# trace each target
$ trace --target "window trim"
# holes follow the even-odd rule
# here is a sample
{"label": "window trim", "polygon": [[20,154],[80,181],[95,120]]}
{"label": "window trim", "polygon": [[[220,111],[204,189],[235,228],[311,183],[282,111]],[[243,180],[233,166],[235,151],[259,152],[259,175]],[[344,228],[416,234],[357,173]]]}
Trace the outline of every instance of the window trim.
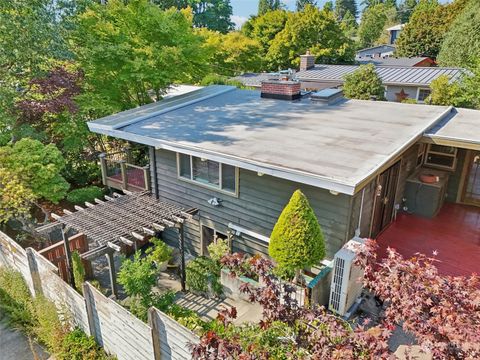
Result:
{"label": "window trim", "polygon": [[427,87],[419,87],[417,88],[416,101],[419,103],[424,104],[425,102],[425,100],[419,100],[419,95],[421,90],[426,90],[430,91],[430,95],[431,93],[431,88]]}
{"label": "window trim", "polygon": [[[456,169],[458,158],[457,159],[458,148],[451,146],[444,146],[447,147],[451,147],[455,150],[453,154],[438,152],[431,150],[432,145],[437,145],[435,144],[428,144],[425,155],[424,160],[424,164],[429,167],[438,169],[451,171],[455,171]],[[429,162],[428,158],[430,153],[435,155],[442,156],[449,158],[452,158],[453,160],[452,166],[440,165],[435,163]]]}
{"label": "window trim", "polygon": [[217,229],[217,228],[218,227],[213,224],[210,225],[210,223],[208,224],[201,221],[200,224],[200,230],[201,246],[200,250],[201,256],[207,256],[205,252],[204,253],[204,248],[206,248],[209,246],[204,246],[205,244],[205,240],[204,235],[203,228],[206,227],[212,230],[213,230],[213,241],[215,242],[217,239],[217,233],[219,233],[225,236],[229,244],[231,251],[231,246],[229,241],[228,240],[229,236],[228,233],[228,229],[226,233]]}
{"label": "window trim", "polygon": [[[219,186],[217,187],[214,185],[201,182],[193,179],[193,155],[185,154],[176,152],[177,172],[177,177],[179,180],[193,184],[212,190],[235,197],[238,197],[239,191],[239,168],[235,166],[227,164],[222,163],[214,160],[210,160],[219,163]],[[233,166],[235,170],[235,191],[226,190],[222,188],[223,184],[223,178],[222,174],[223,170],[223,165]],[[180,156],[182,155],[189,156],[190,162],[190,179],[187,178],[180,175]]]}

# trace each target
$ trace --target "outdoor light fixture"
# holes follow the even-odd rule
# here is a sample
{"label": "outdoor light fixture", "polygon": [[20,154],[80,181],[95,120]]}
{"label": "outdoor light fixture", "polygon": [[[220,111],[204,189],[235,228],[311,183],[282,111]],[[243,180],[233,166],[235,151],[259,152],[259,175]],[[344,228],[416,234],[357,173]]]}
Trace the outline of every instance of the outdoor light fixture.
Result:
{"label": "outdoor light fixture", "polygon": [[261,177],[262,176],[265,174],[261,172],[257,172],[257,175]]}
{"label": "outdoor light fixture", "polygon": [[215,206],[220,206],[222,201],[221,199],[214,197],[210,199],[209,198],[208,202],[210,205]]}
{"label": "outdoor light fixture", "polygon": [[330,193],[331,194],[336,196],[339,195],[339,192],[334,190],[331,190],[329,191]]}
{"label": "outdoor light fixture", "polygon": [[207,161],[207,159],[205,158],[201,158],[202,163],[203,162]]}

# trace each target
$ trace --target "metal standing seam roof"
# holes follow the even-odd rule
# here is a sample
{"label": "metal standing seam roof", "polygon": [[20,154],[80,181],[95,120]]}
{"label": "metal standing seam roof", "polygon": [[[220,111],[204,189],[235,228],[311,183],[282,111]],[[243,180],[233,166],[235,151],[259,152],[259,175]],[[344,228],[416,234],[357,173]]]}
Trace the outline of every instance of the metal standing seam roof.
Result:
{"label": "metal standing seam roof", "polygon": [[236,166],[241,168],[351,195],[405,149],[421,138],[425,131],[452,110],[448,107],[350,100],[328,105],[314,102],[307,98],[296,101],[262,99],[256,90],[240,90],[232,87],[216,86],[217,96],[210,95],[215,89],[207,88],[196,91],[197,102],[185,101],[183,106],[173,106],[170,110],[163,102],[157,103],[158,112],[150,108],[152,115],[133,122],[131,111],[127,117],[119,113],[115,122],[115,115],[87,123],[91,131],[172,151],[193,155]]}
{"label": "metal standing seam roof", "polygon": [[[385,85],[396,85],[429,86],[432,81],[442,75],[447,75],[453,81],[458,80],[465,70],[458,68],[428,67],[392,66],[377,66],[376,70]],[[312,69],[296,72],[296,78],[301,81],[328,81],[342,83],[346,75],[355,71],[360,65],[321,65],[317,64]]]}
{"label": "metal standing seam roof", "polygon": [[278,79],[280,75],[279,73],[247,73],[231,78],[234,80],[240,81],[243,85],[253,87],[260,87],[262,82],[263,81],[267,80]]}
{"label": "metal standing seam roof", "polygon": [[427,57],[391,57],[389,56],[384,58],[356,57],[356,61],[361,64],[367,64],[371,63],[377,66],[397,66],[412,67],[419,63],[431,58]]}

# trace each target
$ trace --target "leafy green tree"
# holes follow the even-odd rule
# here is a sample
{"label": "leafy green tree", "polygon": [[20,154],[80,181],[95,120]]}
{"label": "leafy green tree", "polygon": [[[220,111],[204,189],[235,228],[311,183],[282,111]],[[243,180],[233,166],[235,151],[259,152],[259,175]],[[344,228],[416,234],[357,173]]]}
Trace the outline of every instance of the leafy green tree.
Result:
{"label": "leafy green tree", "polygon": [[378,4],[367,8],[364,12],[359,26],[358,33],[360,43],[362,47],[369,47],[373,45],[380,37],[387,21],[386,7],[382,4]]}
{"label": "leafy green tree", "polygon": [[[0,211],[0,221],[6,221],[12,217],[23,217],[34,203],[41,208],[36,200],[43,199],[56,202],[65,197],[69,185],[61,175],[65,162],[60,152],[53,144],[45,145],[36,140],[25,138],[12,145],[0,147],[0,185],[0,198],[2,198],[2,211]],[[6,204],[4,209],[3,201],[6,197]]]}
{"label": "leafy green tree", "polygon": [[101,107],[110,106],[110,112],[129,108],[151,102],[152,91],[155,100],[159,100],[169,85],[177,81],[192,81],[203,76],[206,58],[201,37],[195,34],[192,28],[192,16],[189,10],[181,10],[171,9],[164,11],[147,0],[139,0],[131,1],[126,4],[119,0],[111,0],[105,5],[94,4],[78,17],[78,25],[72,37],[73,47],[77,59],[85,73],[86,102]]}
{"label": "leafy green tree", "polygon": [[352,38],[356,35],[358,26],[356,20],[352,14],[348,10],[341,21],[340,25],[347,37]]}
{"label": "leafy green tree", "polygon": [[222,75],[231,76],[240,74],[246,72],[258,72],[262,70],[262,54],[263,50],[260,43],[256,40],[252,39],[237,31],[226,34],[210,31],[205,29],[201,32],[205,39],[205,44],[210,50],[210,57],[209,63],[215,73]]}
{"label": "leafy green tree", "polygon": [[260,16],[270,11],[278,10],[282,8],[283,6],[281,0],[259,0],[258,11],[258,15]]}
{"label": "leafy green tree", "polygon": [[278,33],[284,29],[288,16],[288,12],[282,9],[269,11],[262,15],[253,18],[246,22],[241,31],[247,36],[259,41],[263,49],[263,53],[266,54],[273,40]]}
{"label": "leafy green tree", "polygon": [[296,11],[303,11],[303,10],[307,4],[314,6],[317,6],[317,1],[315,0],[296,0]]}
{"label": "leafy green tree", "polygon": [[270,69],[284,69],[299,66],[299,56],[309,50],[312,54],[316,56],[318,62],[323,63],[337,63],[352,62],[354,57],[354,52],[351,40],[346,37],[332,12],[321,10],[308,4],[302,12],[288,13],[288,17],[284,29],[276,35],[266,55],[266,61]]}
{"label": "leafy green tree", "polygon": [[307,199],[300,190],[296,190],[280,215],[270,237],[269,250],[269,254],[278,264],[279,268],[288,271],[297,271],[309,266],[319,263],[325,257],[325,244],[322,232],[316,216]]}
{"label": "leafy green tree", "polygon": [[404,28],[396,42],[396,55],[405,57],[420,56],[427,56],[436,58],[440,50],[441,45],[446,34],[455,18],[464,8],[468,0],[458,0],[452,3],[443,5],[439,4],[437,0],[420,0],[413,13],[409,21]]}
{"label": "leafy green tree", "polygon": [[365,100],[370,100],[373,96],[378,100],[383,100],[385,91],[380,78],[376,72],[374,64],[360,65],[359,68],[345,77],[345,81],[343,87],[344,94],[347,98]]}
{"label": "leafy green tree", "polygon": [[399,6],[399,14],[402,25],[408,22],[415,8],[418,4],[418,0],[404,0]]}
{"label": "leafy green tree", "polygon": [[338,19],[343,20],[348,11],[349,12],[355,19],[358,14],[358,11],[357,4],[355,0],[336,0],[335,5],[335,12],[338,18]]}
{"label": "leafy green tree", "polygon": [[446,106],[455,105],[455,106],[459,105],[461,94],[461,88],[457,82],[450,82],[449,76],[442,75],[437,78],[433,80],[430,86],[431,88],[431,94],[426,100],[427,104],[438,105],[448,105]]}
{"label": "leafy green tree", "polygon": [[141,253],[137,251],[132,260],[128,259],[124,259],[120,268],[118,275],[118,281],[123,287],[128,296],[138,296],[143,299],[148,299],[151,295],[151,290],[156,282],[156,272],[149,258],[140,258]]}
{"label": "leafy green tree", "polygon": [[445,37],[437,60],[443,66],[469,67],[475,60],[480,58],[480,2],[476,1],[471,1],[463,12],[455,19]]}
{"label": "leafy green tree", "polygon": [[189,6],[193,12],[193,24],[197,27],[205,27],[211,30],[218,31],[225,33],[232,29],[234,25],[231,20],[232,8],[229,0],[154,0],[153,3],[158,5],[163,11],[173,7],[179,9],[185,9]]}
{"label": "leafy green tree", "polygon": [[323,7],[323,10],[328,11],[334,11],[335,7],[334,8],[334,4],[332,0],[328,0],[330,1],[326,1]]}
{"label": "leafy green tree", "polygon": [[82,260],[78,251],[73,251],[71,255],[73,272],[73,277],[76,290],[82,294],[83,294],[83,284],[85,281],[85,269],[83,265]]}

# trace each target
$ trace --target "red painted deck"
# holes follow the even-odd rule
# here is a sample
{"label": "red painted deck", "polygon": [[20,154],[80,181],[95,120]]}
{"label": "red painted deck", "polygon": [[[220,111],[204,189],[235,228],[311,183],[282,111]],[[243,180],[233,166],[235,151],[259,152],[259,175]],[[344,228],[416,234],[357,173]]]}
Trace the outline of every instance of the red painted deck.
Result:
{"label": "red painted deck", "polygon": [[378,236],[377,241],[380,246],[379,255],[383,257],[388,246],[394,248],[405,257],[411,257],[417,252],[432,256],[434,250],[438,252],[436,258],[441,261],[436,264],[441,274],[455,276],[475,273],[480,274],[480,207],[446,203],[436,217],[431,219],[405,214],[400,214],[395,221],[383,232]]}

